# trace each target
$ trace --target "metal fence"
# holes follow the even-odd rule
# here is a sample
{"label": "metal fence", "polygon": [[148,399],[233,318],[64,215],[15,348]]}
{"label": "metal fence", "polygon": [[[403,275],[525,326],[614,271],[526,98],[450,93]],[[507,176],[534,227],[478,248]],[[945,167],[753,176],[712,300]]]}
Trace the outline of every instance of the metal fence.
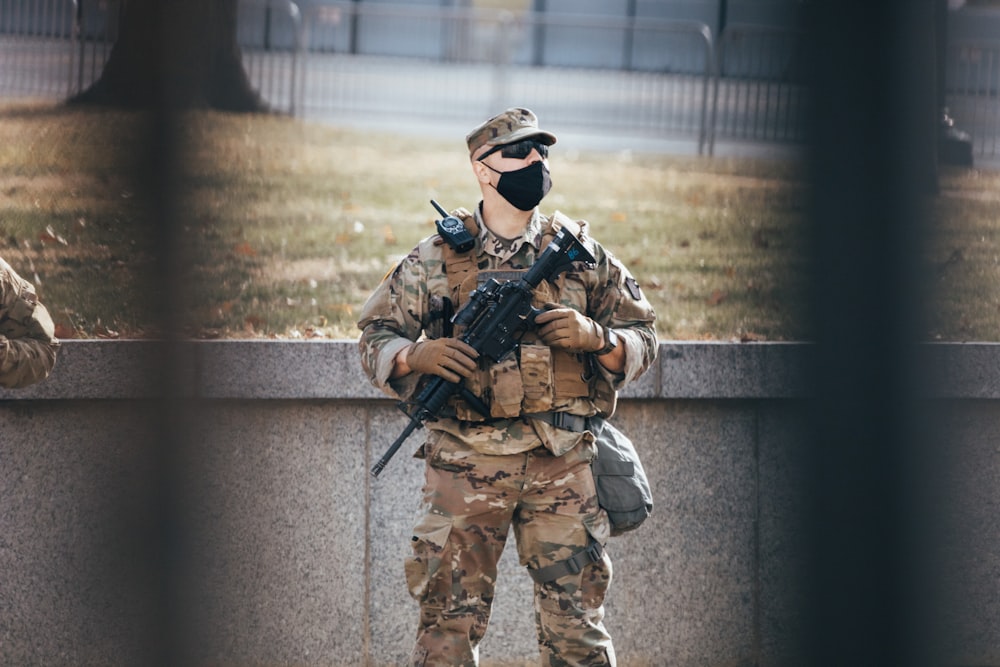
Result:
{"label": "metal fence", "polygon": [[55,98],[67,97],[85,88],[97,79],[117,37],[120,7],[117,0],[0,0],[0,97]]}
{"label": "metal fence", "polygon": [[[701,154],[713,154],[716,141],[797,144],[804,140],[805,88],[800,56],[803,35],[793,29],[731,23],[718,38],[704,23],[688,20],[575,16],[478,10],[423,4],[407,5],[369,2],[241,0],[237,35],[250,81],[273,109],[321,121],[354,117],[435,119],[468,123],[509,104],[529,105],[555,126],[641,137],[692,140]],[[0,0],[0,97],[65,97],[95,82],[117,36],[120,0]],[[1000,158],[1000,111],[997,94],[1000,71],[1000,41],[955,42],[947,64],[947,102],[953,118],[973,136],[978,157]]]}
{"label": "metal fence", "polygon": [[[486,113],[515,103],[529,106],[553,123],[601,131],[622,129],[650,135],[675,134],[696,138],[700,146],[708,146],[707,105],[714,62],[711,33],[702,23],[657,21],[634,25],[622,20],[581,17],[557,20],[499,12],[475,12],[428,7],[360,6],[348,3],[307,8],[304,13],[304,76],[302,112],[310,117],[329,113],[400,114],[459,119],[481,119]],[[615,62],[629,60],[630,68],[574,63],[571,48],[547,46],[545,66],[534,65],[531,47],[543,31],[547,42],[602,43],[602,48]],[[669,40],[673,49],[656,50],[653,44]],[[386,34],[406,37],[383,44]],[[594,49],[587,49],[583,57],[593,57]]]}
{"label": "metal fence", "polygon": [[974,146],[974,154],[981,157],[1000,157],[1000,57],[1000,41],[970,41],[952,46],[947,62],[946,81],[946,94],[950,115],[960,123],[961,127],[970,132]]}
{"label": "metal fence", "polygon": [[718,47],[718,69],[714,78],[715,91],[712,103],[712,125],[715,136],[738,140],[796,142],[804,140],[803,120],[806,100],[805,74],[801,69],[802,34],[796,30],[750,25],[734,25],[723,31]]}
{"label": "metal fence", "polygon": [[244,67],[251,82],[262,97],[273,109],[293,115],[297,113],[301,87],[300,55],[302,51],[302,19],[298,5],[287,0],[241,0],[237,29],[237,40],[240,45]]}

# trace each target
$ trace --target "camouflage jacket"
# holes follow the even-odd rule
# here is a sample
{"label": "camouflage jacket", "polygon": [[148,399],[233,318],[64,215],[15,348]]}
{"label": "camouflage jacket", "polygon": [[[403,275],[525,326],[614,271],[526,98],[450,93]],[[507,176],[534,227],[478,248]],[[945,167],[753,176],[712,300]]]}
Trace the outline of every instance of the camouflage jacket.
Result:
{"label": "camouflage jacket", "polygon": [[[544,282],[535,290],[536,307],[550,301],[575,308],[602,325],[614,328],[626,352],[626,365],[622,374],[611,373],[589,355],[573,355],[587,358],[589,383],[579,395],[550,395],[543,409],[524,407],[523,413],[547,411],[566,412],[582,416],[609,415],[614,412],[618,390],[641,375],[654,361],[657,348],[653,310],[624,264],[587,235],[587,223],[580,221],[579,237],[597,260],[594,269],[561,275],[554,283]],[[372,384],[394,398],[408,400],[420,389],[420,378],[413,375],[390,379],[395,355],[422,336],[433,338],[448,335],[449,314],[461,308],[461,293],[468,294],[470,285],[458,290],[449,285],[446,267],[450,250],[436,234],[424,239],[391,271],[367,301],[357,324],[362,331],[359,347],[361,363]],[[558,455],[575,446],[582,436],[533,420],[526,420],[512,414],[510,419],[484,423],[460,409],[427,425],[430,431],[445,431],[483,454],[508,454],[533,448],[541,443]],[[509,242],[496,237],[484,226],[478,207],[474,215],[462,209],[455,212],[478,236],[472,252],[480,281],[483,276],[528,269],[546,244],[545,232],[554,233],[564,223],[574,224],[559,213],[545,217],[536,210],[523,235]],[[512,361],[524,376],[530,351],[539,348],[522,345],[518,358]],[[497,364],[482,370],[483,377],[497,376]],[[526,335],[524,341],[533,342],[533,336]],[[477,385],[469,387],[477,395]]]}
{"label": "camouflage jacket", "polygon": [[39,302],[33,285],[19,276],[4,260],[0,258],[0,386],[8,388],[20,388],[40,381],[48,376],[54,366],[59,344],[55,337],[53,321],[45,307]]}

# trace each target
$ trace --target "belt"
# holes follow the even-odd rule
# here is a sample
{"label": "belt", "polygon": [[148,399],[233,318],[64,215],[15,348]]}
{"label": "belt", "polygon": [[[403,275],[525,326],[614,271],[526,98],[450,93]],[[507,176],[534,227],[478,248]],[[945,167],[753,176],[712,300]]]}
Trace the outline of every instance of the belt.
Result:
{"label": "belt", "polygon": [[[540,413],[527,413],[521,416],[542,421],[560,429],[578,433],[588,430],[590,425],[590,418],[563,412],[542,412]],[[456,420],[463,424],[473,426],[494,425],[503,423],[508,424],[518,418],[493,418],[480,421],[472,421]]]}
{"label": "belt", "polygon": [[523,416],[525,417],[542,421],[560,429],[579,433],[588,430],[589,422],[589,418],[564,412],[543,412],[541,413],[528,413]]}

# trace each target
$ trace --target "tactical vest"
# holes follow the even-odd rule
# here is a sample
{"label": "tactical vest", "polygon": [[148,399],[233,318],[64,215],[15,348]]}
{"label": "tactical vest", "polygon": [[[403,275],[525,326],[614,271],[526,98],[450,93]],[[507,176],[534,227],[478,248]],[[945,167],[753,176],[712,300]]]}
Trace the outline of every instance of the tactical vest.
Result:
{"label": "tactical vest", "polygon": [[[573,398],[594,398],[593,373],[589,371],[587,355],[549,347],[540,341],[532,330],[522,336],[520,347],[515,353],[495,364],[484,357],[477,372],[465,381],[466,387],[490,406],[490,418],[513,418],[522,414],[548,412],[557,404]],[[475,250],[459,254],[444,243],[444,260],[450,299],[457,313],[477,287],[492,277],[500,282],[519,278],[523,270],[505,271],[478,270]],[[586,312],[586,291],[581,283],[578,289],[565,290],[566,280],[580,280],[563,273],[557,278],[554,284],[544,280],[534,291],[533,307],[540,308],[546,303],[559,303],[569,295],[572,306],[581,312]],[[557,212],[550,220],[543,235],[541,249],[545,248],[562,226],[568,226],[576,233],[580,233],[580,225]],[[458,420],[483,421],[487,419],[457,397],[451,400]],[[479,232],[473,215],[463,208],[455,212],[475,238]],[[453,335],[460,336],[462,331],[455,331]]]}

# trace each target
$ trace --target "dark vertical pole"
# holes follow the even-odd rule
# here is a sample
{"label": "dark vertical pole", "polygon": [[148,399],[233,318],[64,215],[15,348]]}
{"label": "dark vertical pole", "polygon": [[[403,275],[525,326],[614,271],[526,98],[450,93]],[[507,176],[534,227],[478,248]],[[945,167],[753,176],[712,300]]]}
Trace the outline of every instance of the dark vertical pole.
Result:
{"label": "dark vertical pole", "polygon": [[624,40],[623,67],[626,71],[633,69],[634,51],[635,31],[637,11],[637,0],[628,0],[627,5],[627,26],[625,30]]}
{"label": "dark vertical pole", "polygon": [[151,444],[149,467],[152,476],[150,517],[149,554],[156,577],[154,599],[157,606],[154,626],[158,634],[155,642],[157,665],[168,667],[179,664],[184,651],[179,623],[184,616],[178,593],[185,582],[181,581],[180,564],[183,527],[179,511],[178,483],[180,478],[178,463],[183,444],[180,426],[187,423],[182,402],[182,381],[179,371],[187,366],[183,360],[183,348],[177,327],[184,316],[180,275],[179,237],[174,189],[178,157],[173,115],[166,106],[152,110],[145,176],[157,251],[157,280],[165,287],[158,315],[164,335],[158,365],[160,396],[154,427],[155,439]]}
{"label": "dark vertical pole", "polygon": [[144,218],[151,227],[156,256],[154,281],[156,292],[150,295],[157,305],[156,316],[160,330],[159,355],[155,371],[159,389],[151,431],[155,435],[146,443],[136,443],[145,448],[149,498],[148,521],[143,527],[144,553],[151,567],[150,598],[154,606],[152,618],[152,665],[171,667],[189,662],[183,623],[191,615],[184,610],[184,590],[194,583],[184,576],[185,534],[188,527],[182,514],[182,463],[186,442],[185,429],[192,424],[192,413],[184,398],[188,384],[183,371],[191,367],[186,361],[183,327],[187,311],[180,205],[184,147],[179,132],[178,110],[185,100],[188,73],[176,72],[173,50],[190,26],[183,12],[175,12],[162,4],[155,5],[151,51],[153,99],[147,113],[147,136],[139,151],[137,176],[144,207]]}
{"label": "dark vertical pole", "polygon": [[728,0],[719,0],[717,24],[716,39],[720,38],[727,24],[728,18]]}
{"label": "dark vertical pole", "polygon": [[812,431],[808,447],[809,531],[807,536],[805,665],[898,666],[918,667],[933,664],[933,633],[924,620],[934,602],[924,593],[926,540],[923,490],[924,445],[918,420],[919,368],[915,357],[920,330],[920,275],[917,265],[922,234],[926,173],[924,99],[932,78],[927,68],[927,27],[933,19],[932,0],[810,2],[808,21],[812,93],[810,109],[812,201],[810,212],[813,248],[813,321],[817,343],[814,370],[815,392],[810,411]]}
{"label": "dark vertical pole", "polygon": [[533,0],[533,10],[537,18],[534,28],[534,52],[532,61],[534,66],[543,66],[545,62],[545,16],[547,9],[546,0]]}
{"label": "dark vertical pole", "polygon": [[948,39],[947,33],[948,17],[948,0],[934,0],[935,19],[934,23],[935,37],[934,41],[935,51],[935,72],[937,77],[936,94],[936,108],[939,114],[946,105],[946,70]]}
{"label": "dark vertical pole", "polygon": [[350,21],[349,50],[350,54],[357,54],[359,46],[359,13],[361,0],[352,0],[351,16]]}
{"label": "dark vertical pole", "polygon": [[270,51],[271,47],[271,35],[272,13],[271,5],[268,3],[265,7],[264,27],[263,44],[264,51]]}
{"label": "dark vertical pole", "polygon": [[83,3],[82,1],[77,4],[77,8],[74,29],[74,37],[78,40],[79,46],[79,51],[78,56],[79,60],[78,67],[78,75],[77,84],[75,92],[82,92],[83,88],[84,65],[85,55],[85,33]]}

